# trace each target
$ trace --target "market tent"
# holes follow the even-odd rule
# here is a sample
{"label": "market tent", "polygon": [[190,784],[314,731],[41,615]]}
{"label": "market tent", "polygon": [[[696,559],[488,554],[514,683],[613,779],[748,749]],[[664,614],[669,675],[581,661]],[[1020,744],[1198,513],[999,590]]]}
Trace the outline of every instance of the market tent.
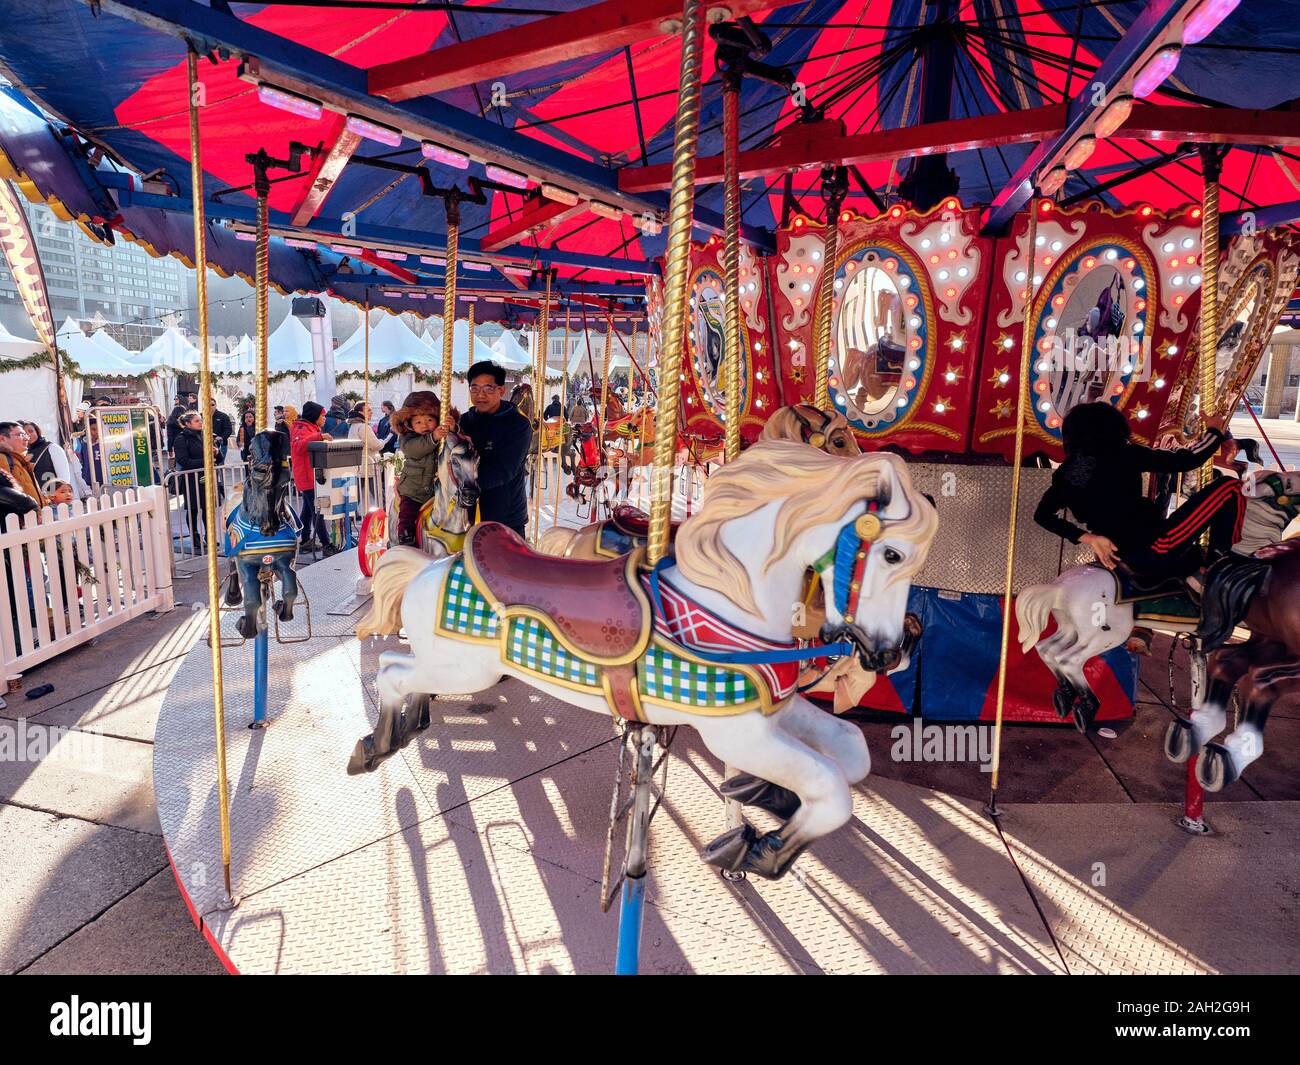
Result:
{"label": "market tent", "polygon": [[132,351],[113,338],[102,326],[91,335],[90,340],[128,365],[135,366],[135,357],[139,354]]}
{"label": "market tent", "polygon": [[56,342],[60,348],[77,367],[82,376],[99,375],[122,377],[139,376],[143,371],[127,359],[123,359],[104,346],[87,337],[75,320],[70,317],[56,333]]}
{"label": "market tent", "polygon": [[533,363],[530,351],[521,345],[519,341],[511,330],[506,329],[492,346],[493,358],[497,363],[508,369],[530,369]]}
{"label": "market tent", "polygon": [[143,370],[167,369],[174,372],[187,373],[197,372],[200,361],[200,353],[194,344],[174,326],[166,330],[143,350],[130,356],[132,363]]}
{"label": "market tent", "polygon": [[31,340],[13,335],[0,322],[0,358],[11,359],[24,359],[43,351],[45,346],[37,340]]}
{"label": "market tent", "polygon": [[[406,364],[412,364],[427,370],[440,362],[441,355],[429,343],[414,332],[401,317],[381,312],[369,331],[369,365],[372,374],[385,372]],[[338,374],[363,374],[365,367],[366,331],[363,326],[335,351],[335,369]]]}
{"label": "market tent", "polygon": [[[267,365],[269,375],[303,372],[310,373],[313,369],[312,341],[310,332],[299,319],[288,314],[281,325],[274,330],[267,339]],[[239,364],[241,368],[245,365],[241,359]]]}
{"label": "market tent", "polygon": [[[453,373],[466,373],[473,362],[495,359],[493,349],[476,336],[474,340],[472,359],[469,350],[469,331],[468,322],[464,319],[457,319],[454,326],[453,343]],[[441,345],[436,348],[437,356],[434,367],[441,368]]]}

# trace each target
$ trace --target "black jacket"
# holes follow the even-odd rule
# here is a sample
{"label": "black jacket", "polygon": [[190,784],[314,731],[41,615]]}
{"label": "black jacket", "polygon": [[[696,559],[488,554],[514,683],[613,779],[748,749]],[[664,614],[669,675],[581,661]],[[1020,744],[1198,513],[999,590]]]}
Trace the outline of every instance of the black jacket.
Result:
{"label": "black jacket", "polygon": [[227,414],[219,410],[215,410],[212,415],[212,426],[214,439],[220,442],[223,446],[228,444],[229,438],[234,434],[234,428],[230,418]]}
{"label": "black jacket", "polygon": [[[1156,534],[1162,517],[1154,503],[1143,495],[1141,472],[1185,472],[1199,468],[1218,450],[1226,436],[1213,428],[1192,446],[1172,450],[1127,443],[1105,454],[1071,454],[1054,473],[1051,484],[1034,512],[1037,524],[1076,544],[1085,531],[1108,537],[1122,552],[1128,547],[1147,547]],[[1084,529],[1058,515],[1066,509],[1087,528]]]}
{"label": "black jacket", "polygon": [[381,454],[395,453],[398,446],[397,435],[392,432],[390,421],[390,416],[386,415],[379,420],[375,431],[376,435],[383,443]]}
{"label": "black jacket", "polygon": [[183,470],[203,469],[204,464],[203,432],[184,427],[177,436],[175,441],[174,450],[177,468]]}
{"label": "black jacket", "polygon": [[532,437],[532,426],[512,402],[504,401],[494,414],[483,415],[473,408],[460,416],[459,431],[469,436],[479,457],[478,481],[480,492],[479,502],[481,519],[485,521],[497,521],[512,527],[523,527],[529,520],[526,484],[526,460]]}

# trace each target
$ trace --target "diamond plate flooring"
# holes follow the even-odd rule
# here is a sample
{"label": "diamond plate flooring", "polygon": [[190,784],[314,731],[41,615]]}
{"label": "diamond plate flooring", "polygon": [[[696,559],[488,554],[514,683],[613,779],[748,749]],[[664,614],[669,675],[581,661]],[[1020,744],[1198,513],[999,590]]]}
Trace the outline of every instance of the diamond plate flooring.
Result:
{"label": "diamond plate flooring", "polygon": [[[230,648],[223,654],[235,908],[225,906],[217,819],[210,655],[202,641],[189,653],[168,690],[155,737],[153,776],[161,827],[183,884],[223,952],[243,972],[611,972],[618,917],[599,912],[600,867],[615,755],[611,723],[510,680],[476,696],[434,700],[430,729],[373,774],[349,779],[343,769],[353,744],[374,722],[373,678],[377,653],[396,640],[361,645],[350,635],[360,611],[343,624],[315,625],[310,643],[271,647],[272,727],[251,732],[251,648]],[[1300,970],[1300,949],[1294,941],[1294,857],[1279,841],[1295,839],[1297,803],[1219,804],[1215,817],[1232,819],[1226,840],[1193,840],[1175,832],[1169,805],[1124,803],[1007,805],[1000,827],[986,819],[978,802],[874,775],[856,789],[851,822],[807,851],[785,879],[728,884],[698,860],[698,849],[724,829],[719,766],[687,728],[674,741],[665,800],[651,830],[651,872],[642,956],[642,971],[664,973],[1013,973]],[[356,577],[351,558],[339,557],[302,571],[317,615],[350,594]],[[867,730],[875,758],[887,757],[886,732]],[[1109,871],[1111,889],[1093,885],[1097,862]],[[1276,884],[1261,915],[1256,884]],[[1218,941],[1210,921],[1219,921],[1230,946]]]}

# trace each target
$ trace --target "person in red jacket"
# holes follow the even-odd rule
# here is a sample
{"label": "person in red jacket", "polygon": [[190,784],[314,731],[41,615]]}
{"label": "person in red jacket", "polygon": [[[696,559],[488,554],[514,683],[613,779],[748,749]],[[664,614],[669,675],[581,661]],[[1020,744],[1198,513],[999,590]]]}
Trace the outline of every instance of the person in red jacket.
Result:
{"label": "person in red jacket", "polygon": [[316,402],[306,402],[303,407],[300,417],[293,422],[290,433],[290,455],[294,482],[302,497],[300,550],[313,552],[319,548],[328,557],[337,551],[329,542],[323,517],[317,513],[315,505],[315,476],[308,451],[308,444],[313,441],[332,439],[331,435],[322,431],[325,418],[324,408]]}

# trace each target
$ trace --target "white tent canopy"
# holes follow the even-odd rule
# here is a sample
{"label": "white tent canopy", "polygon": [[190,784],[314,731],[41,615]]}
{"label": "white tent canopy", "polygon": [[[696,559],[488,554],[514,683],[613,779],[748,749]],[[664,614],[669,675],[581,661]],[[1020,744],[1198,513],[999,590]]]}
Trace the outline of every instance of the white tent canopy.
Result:
{"label": "white tent canopy", "polygon": [[87,337],[75,320],[69,318],[57,332],[56,341],[60,348],[76,365],[83,375],[98,374],[121,376],[136,376],[144,372],[127,359],[121,358],[107,347]]}
{"label": "white tent canopy", "polygon": [[[605,336],[603,332],[589,331],[585,338],[581,332],[570,334],[571,353],[568,363],[567,371],[570,376],[589,374],[594,372],[594,377],[600,377],[604,364]],[[609,369],[611,373],[620,370],[627,370],[631,368],[631,361],[619,340],[616,336],[612,341]],[[590,361],[588,355],[588,342],[590,346]],[[629,344],[628,339],[624,336],[624,342]]]}
{"label": "white tent canopy", "polygon": [[532,357],[530,351],[522,345],[511,330],[506,329],[491,348],[494,361],[509,370],[528,369],[532,368]]}
{"label": "white tent canopy", "polygon": [[[294,315],[287,315],[284,320],[267,339],[267,356],[268,374],[272,375],[313,370],[313,354],[311,332]],[[243,360],[238,364],[243,368]]]}
{"label": "white tent canopy", "polygon": [[38,341],[19,337],[12,334],[0,322],[0,357],[11,359],[21,359],[28,358],[44,349],[44,345]]}
{"label": "white tent canopy", "polygon": [[[369,364],[372,373],[383,372],[408,363],[427,369],[441,361],[441,353],[412,330],[400,317],[381,312],[381,317],[371,325],[369,335]],[[337,373],[363,373],[365,368],[366,330],[363,326],[335,351],[335,367]]]}
{"label": "white tent canopy", "polygon": [[167,329],[142,351],[131,356],[131,360],[140,370],[168,369],[178,373],[196,373],[200,362],[200,353],[193,343],[188,340],[178,328],[172,326]]}

